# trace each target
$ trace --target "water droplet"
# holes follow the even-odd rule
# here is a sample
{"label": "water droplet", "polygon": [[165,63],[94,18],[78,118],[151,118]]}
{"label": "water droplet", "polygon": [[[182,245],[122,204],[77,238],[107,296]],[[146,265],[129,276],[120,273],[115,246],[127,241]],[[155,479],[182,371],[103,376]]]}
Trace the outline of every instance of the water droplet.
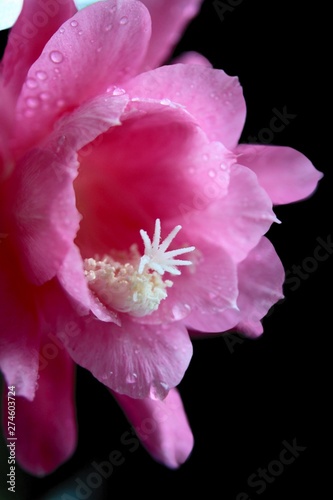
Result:
{"label": "water droplet", "polygon": [[122,18],[121,16],[119,23],[122,25],[126,25],[128,22],[128,17],[124,16]]}
{"label": "water droplet", "polygon": [[28,88],[32,89],[36,88],[38,84],[37,83],[35,80],[36,79],[31,78],[27,78],[26,82],[25,83]]}
{"label": "water droplet", "polygon": [[98,47],[96,51],[99,53],[101,52],[102,48],[103,47]]}
{"label": "water droplet", "polygon": [[151,386],[149,394],[150,399],[155,400],[159,400],[160,398],[159,396],[160,392],[155,386]]}
{"label": "water droplet", "polygon": [[105,28],[106,33],[107,32],[111,30],[112,28],[112,24],[108,24]]}
{"label": "water droplet", "polygon": [[66,136],[64,135],[63,135],[59,137],[57,141],[57,146],[56,151],[58,154],[65,143],[66,141]]}
{"label": "water droplet", "polygon": [[220,167],[222,170],[226,170],[227,169],[227,165],[223,163],[222,164],[221,162]]}
{"label": "water droplet", "polygon": [[41,100],[45,101],[50,99],[50,93],[48,92],[41,92],[40,97]]}
{"label": "water droplet", "polygon": [[65,31],[65,30],[62,26],[59,30],[59,33],[63,34]]}
{"label": "water droplet", "polygon": [[190,167],[188,170],[188,171],[190,174],[194,174],[195,170],[193,167]]}
{"label": "water droplet", "polygon": [[52,51],[49,56],[51,61],[56,64],[58,64],[62,62],[63,60],[63,54],[61,52],[57,51]]}
{"label": "water droplet", "polygon": [[133,372],[133,373],[127,375],[126,378],[126,382],[129,383],[135,383],[137,380],[137,374]]}
{"label": "water droplet", "polygon": [[216,172],[213,170],[209,170],[208,175],[212,178],[214,178],[216,176]]}
{"label": "water droplet", "polygon": [[126,93],[126,91],[125,90],[121,88],[115,87],[112,92],[112,95],[122,95]]}
{"label": "water droplet", "polygon": [[63,107],[65,105],[65,101],[63,99],[59,99],[56,101],[56,105],[59,107]]}
{"label": "water droplet", "polygon": [[160,102],[160,104],[169,106],[171,103],[171,101],[169,99],[165,98],[163,98]]}
{"label": "water droplet", "polygon": [[177,321],[178,321],[184,318],[184,310],[181,306],[177,305],[174,305],[172,308],[173,318]]}
{"label": "water droplet", "polygon": [[78,30],[78,35],[82,35],[83,33],[83,32],[81,29],[79,32]]}
{"label": "water droplet", "polygon": [[74,20],[70,22],[70,25],[73,27],[77,27],[78,26],[78,22],[75,20]]}
{"label": "water droplet", "polygon": [[39,80],[43,81],[46,80],[48,76],[47,77],[47,73],[44,71],[38,71],[36,72],[36,76]]}
{"label": "water droplet", "polygon": [[224,102],[226,106],[230,106],[231,102],[229,100],[225,100],[225,102]]}
{"label": "water droplet", "polygon": [[26,105],[30,108],[37,108],[39,106],[39,102],[38,98],[34,97],[28,97],[26,100]]}

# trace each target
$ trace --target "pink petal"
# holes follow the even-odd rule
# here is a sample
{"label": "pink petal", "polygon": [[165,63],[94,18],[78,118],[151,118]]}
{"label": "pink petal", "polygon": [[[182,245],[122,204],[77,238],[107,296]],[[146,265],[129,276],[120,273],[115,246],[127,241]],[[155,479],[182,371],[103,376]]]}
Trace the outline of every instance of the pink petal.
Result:
{"label": "pink petal", "polygon": [[144,71],[158,66],[165,61],[171,55],[172,51],[192,18],[196,16],[204,0],[142,0],[148,9],[152,20],[152,35],[147,54],[143,64]]}
{"label": "pink petal", "polygon": [[247,257],[239,266],[239,294],[238,303],[241,313],[241,320],[235,329],[250,337],[258,337],[263,331],[261,320],[269,310],[279,299],[283,298],[283,291],[282,289],[285,276],[283,266],[273,246],[267,238],[263,237],[255,248],[251,251]]}
{"label": "pink petal", "polygon": [[190,267],[182,272],[179,289],[177,286],[177,293],[182,292],[181,301],[188,301],[191,309],[191,314],[185,320],[187,327],[205,332],[221,331],[224,324],[224,312],[230,309],[237,309],[237,298],[238,294],[237,281],[237,274],[236,267],[231,256],[222,248],[207,241],[202,238],[193,241],[196,248],[201,254],[201,258],[194,265],[195,271],[192,275]]}
{"label": "pink petal", "polygon": [[14,164],[10,148],[10,137],[13,129],[14,121],[13,111],[14,103],[12,95],[8,90],[4,89],[2,79],[0,74],[0,114],[1,118],[0,123],[0,182],[6,178],[12,171]]}
{"label": "pink petal", "polygon": [[230,174],[230,181],[227,195],[210,204],[206,209],[196,213],[187,215],[188,224],[192,225],[196,233],[204,234],[206,239],[217,245],[222,246],[235,262],[240,262],[246,257],[250,250],[256,246],[262,236],[269,228],[273,222],[278,222],[272,209],[272,203],[266,192],[258,183],[256,175],[248,168],[236,164],[231,167]]}
{"label": "pink petal", "polygon": [[[29,280],[36,284],[42,284],[54,276],[78,229],[79,219],[75,206],[75,197],[72,183],[76,173],[74,169],[65,170],[59,162],[59,158],[56,153],[45,149],[31,151],[21,164],[17,166],[11,178],[6,203],[11,210],[8,216],[9,222],[15,243],[16,250]],[[63,169],[60,177],[58,168]]]}
{"label": "pink petal", "polygon": [[112,392],[112,393],[122,408],[126,416],[133,426],[142,443],[155,460],[172,469],[176,469],[186,461],[193,448],[193,437],[184,409],[179,393],[176,389],[171,389],[166,398],[162,401],[152,400],[148,398],[142,399],[133,399],[127,396]]}
{"label": "pink petal", "polygon": [[[148,231],[153,230],[156,218],[161,218],[164,231],[172,230],[177,224],[186,222],[188,212],[197,212],[225,194],[228,190],[229,172],[227,167],[231,162],[225,158],[225,148],[219,143],[209,143],[204,133],[193,122],[188,114],[181,108],[158,102],[144,101],[130,101],[122,120],[122,125],[103,135],[101,142],[96,146],[88,157],[81,157],[79,174],[75,182],[75,188],[78,208],[83,217],[76,242],[83,258],[92,257],[96,254],[110,253],[110,249],[128,250],[133,243],[137,243],[141,249],[142,243],[139,232],[142,228]],[[222,171],[220,165],[222,159],[226,160],[226,170]],[[209,175],[210,170],[218,172],[213,180]]]}
{"label": "pink petal", "polygon": [[167,394],[169,389],[178,385],[186,371],[192,355],[192,346],[186,328],[179,323],[175,323],[163,325],[142,325],[134,323],[127,315],[122,315],[121,320],[121,326],[96,320],[92,318],[78,320],[78,326],[81,331],[80,335],[70,338],[61,332],[58,334],[65,344],[68,351],[76,363],[91,371],[94,376],[112,390],[136,398],[144,398],[163,399]]}
{"label": "pink petal", "polygon": [[16,398],[16,453],[17,461],[24,470],[31,474],[38,476],[43,476],[51,473],[71,456],[76,446],[76,423],[74,397],[74,366],[72,361],[65,352],[52,343],[45,343],[41,352],[49,353],[49,359],[45,359],[41,367],[37,391],[33,401],[28,401],[22,397]]}
{"label": "pink petal", "polygon": [[199,53],[193,51],[189,51],[181,54],[177,57],[172,60],[172,64],[195,64],[203,66],[210,68],[212,68],[212,65],[209,60]]}
{"label": "pink petal", "polygon": [[[30,67],[40,55],[44,46],[64,21],[74,15],[76,11],[75,5],[72,0],[61,0],[61,4],[56,1],[25,0],[21,14],[11,30],[2,62],[2,72],[6,86],[10,89],[14,96],[17,97],[20,91],[28,71]],[[33,79],[28,82],[33,85]],[[31,74],[30,78],[36,75]]]}
{"label": "pink petal", "polygon": [[38,149],[31,150],[17,166],[6,191],[6,202],[11,211],[9,215],[11,228],[19,251],[19,256],[29,279],[36,284],[41,284],[50,279],[55,275],[64,257],[72,244],[78,229],[80,217],[77,209],[73,181],[77,174],[77,162],[76,151],[94,139],[99,134],[113,125],[119,125],[119,117],[127,101],[126,96],[107,96],[103,95],[86,103],[71,114],[61,119],[47,141]]}
{"label": "pink petal", "polygon": [[[88,315],[90,311],[100,320],[110,322],[110,321],[120,325],[120,322],[116,314],[110,310],[106,309],[101,302],[97,300],[95,296],[90,292],[84,275],[83,262],[79,251],[75,244],[70,249],[63,261],[57,275],[60,284],[70,299],[71,304],[80,316]],[[60,307],[64,310],[64,304]],[[69,310],[67,314],[72,314]]]}
{"label": "pink petal", "polygon": [[239,161],[254,171],[258,177],[260,184],[268,193],[274,204],[286,204],[303,199],[311,195],[316,188],[318,182],[323,176],[303,154],[289,147],[273,146],[249,145],[242,144],[237,147],[236,151],[239,155]]}
{"label": "pink petal", "polygon": [[6,385],[15,385],[17,394],[30,400],[34,398],[38,369],[39,333],[39,321],[36,302],[34,295],[34,287],[27,285],[13,256],[7,239],[3,236],[0,240],[0,300],[3,313],[1,319],[0,350],[0,366],[6,380]]}
{"label": "pink petal", "polygon": [[[188,254],[187,258],[193,262],[193,266],[183,267],[180,276],[172,277],[173,285],[168,291],[168,298],[162,301],[157,311],[145,317],[136,319],[139,323],[156,324],[168,321],[176,321],[183,320],[187,327],[202,332],[219,332],[225,329],[226,322],[225,315],[226,311],[237,309],[237,298],[238,294],[237,281],[237,268],[231,257],[221,248],[197,236],[194,230],[191,234],[187,229],[187,237],[185,241],[196,247],[195,252]],[[235,325],[238,321],[233,321],[231,326]]]}
{"label": "pink petal", "polygon": [[[24,86],[18,102],[18,136],[25,139],[26,144],[30,144],[51,129],[54,122],[58,117],[89,99],[106,91],[109,86],[111,94],[115,85],[119,85],[136,73],[145,54],[150,34],[150,19],[146,8],[139,2],[130,0],[116,4],[116,9],[108,2],[98,2],[80,11],[63,25],[49,41],[38,59],[29,70],[28,78],[34,78],[37,84],[34,89]],[[37,79],[37,75],[43,75],[42,79]]]}
{"label": "pink petal", "polygon": [[192,118],[203,130],[211,141],[220,141],[227,148],[232,150],[237,144],[244,125],[246,110],[243,94],[237,78],[228,76],[221,70],[213,69],[197,64],[176,64],[165,66],[139,75],[126,85],[126,89],[131,97],[142,99],[168,100],[179,105],[185,106],[185,108]]}

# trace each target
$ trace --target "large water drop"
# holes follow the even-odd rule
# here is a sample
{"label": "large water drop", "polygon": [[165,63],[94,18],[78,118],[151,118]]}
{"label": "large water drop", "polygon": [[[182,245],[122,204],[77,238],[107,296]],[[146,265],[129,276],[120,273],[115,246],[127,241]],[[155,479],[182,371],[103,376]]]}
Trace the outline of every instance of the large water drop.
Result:
{"label": "large water drop", "polygon": [[46,80],[48,76],[46,72],[41,70],[39,70],[36,72],[36,76],[39,80],[43,81]]}
{"label": "large water drop", "polygon": [[63,60],[63,54],[59,51],[52,51],[49,56],[51,61],[56,64],[58,64],[62,62]]}

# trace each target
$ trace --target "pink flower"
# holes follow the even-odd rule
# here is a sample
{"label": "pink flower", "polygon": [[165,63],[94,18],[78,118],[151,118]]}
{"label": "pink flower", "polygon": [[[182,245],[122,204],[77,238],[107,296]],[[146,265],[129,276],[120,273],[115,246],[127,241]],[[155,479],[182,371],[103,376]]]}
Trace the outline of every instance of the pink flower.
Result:
{"label": "pink flower", "polygon": [[[16,385],[17,396],[18,459],[23,468],[36,475],[49,473],[70,456],[76,446],[76,428],[73,398],[74,362],[86,368],[111,390],[152,456],[173,469],[187,459],[193,445],[193,439],[177,389],[193,355],[190,334],[202,336],[234,329],[253,337],[262,334],[261,320],[273,304],[282,297],[283,267],[265,233],[276,219],[271,206],[303,199],[313,192],[321,175],[305,156],[291,148],[237,145],[245,120],[245,103],[238,80],[212,68],[202,56],[189,52],[172,65],[158,67],[170,53],[189,19],[198,11],[200,0],[154,1],[103,1],[77,12],[71,1],[52,2],[46,25],[35,27],[40,3],[26,0],[20,17],[13,28],[1,66],[1,105],[6,120],[1,124],[0,233],[7,235],[1,242],[1,301],[4,309],[1,342],[0,365],[8,385]],[[139,424],[146,418],[152,419],[154,431],[142,437]]]}

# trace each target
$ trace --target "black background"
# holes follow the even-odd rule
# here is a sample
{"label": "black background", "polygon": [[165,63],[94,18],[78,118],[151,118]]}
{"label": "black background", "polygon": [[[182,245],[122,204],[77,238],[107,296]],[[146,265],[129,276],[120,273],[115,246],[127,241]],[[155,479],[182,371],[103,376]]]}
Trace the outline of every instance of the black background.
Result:
{"label": "black background", "polygon": [[[285,285],[286,300],[276,306],[264,322],[265,333],[259,340],[244,340],[235,336],[236,343],[227,342],[223,337],[194,341],[194,355],[190,366],[179,387],[195,438],[194,450],[187,462],[178,471],[172,471],[154,462],[142,447],[132,453],[120,443],[120,436],[130,428],[120,409],[103,386],[80,368],[77,375],[77,402],[79,433],[79,443],[75,455],[53,474],[43,479],[33,478],[21,471],[17,478],[17,499],[61,500],[61,495],[66,492],[75,498],[75,478],[80,477],[84,482],[91,471],[91,462],[107,460],[111,450],[120,449],[126,460],[88,497],[93,500],[136,497],[155,498],[170,494],[192,496],[211,499],[241,500],[240,492],[246,492],[251,500],[323,498],[330,493],[328,468],[332,447],[329,420],[329,400],[332,395],[328,385],[332,326],[332,256],[329,256],[295,288]],[[241,142],[246,142],[269,125],[273,108],[281,110],[284,106],[296,116],[284,130],[274,135],[272,144],[291,146],[306,155],[325,176],[313,196],[302,202],[276,208],[276,213],[282,224],[273,226],[268,235],[274,244],[286,270],[292,271],[294,264],[303,267],[305,259],[314,255],[318,237],[326,240],[332,233],[331,185],[331,97],[328,9],[322,1],[316,6],[300,0],[285,2],[245,0],[224,2],[232,8],[219,17],[212,1],[206,0],[198,17],[191,23],[175,51],[175,56],[186,50],[195,50],[205,55],[215,67],[239,77],[247,103],[248,115]],[[247,483],[249,476],[278,458],[284,441],[292,442],[307,448],[260,494]]]}

